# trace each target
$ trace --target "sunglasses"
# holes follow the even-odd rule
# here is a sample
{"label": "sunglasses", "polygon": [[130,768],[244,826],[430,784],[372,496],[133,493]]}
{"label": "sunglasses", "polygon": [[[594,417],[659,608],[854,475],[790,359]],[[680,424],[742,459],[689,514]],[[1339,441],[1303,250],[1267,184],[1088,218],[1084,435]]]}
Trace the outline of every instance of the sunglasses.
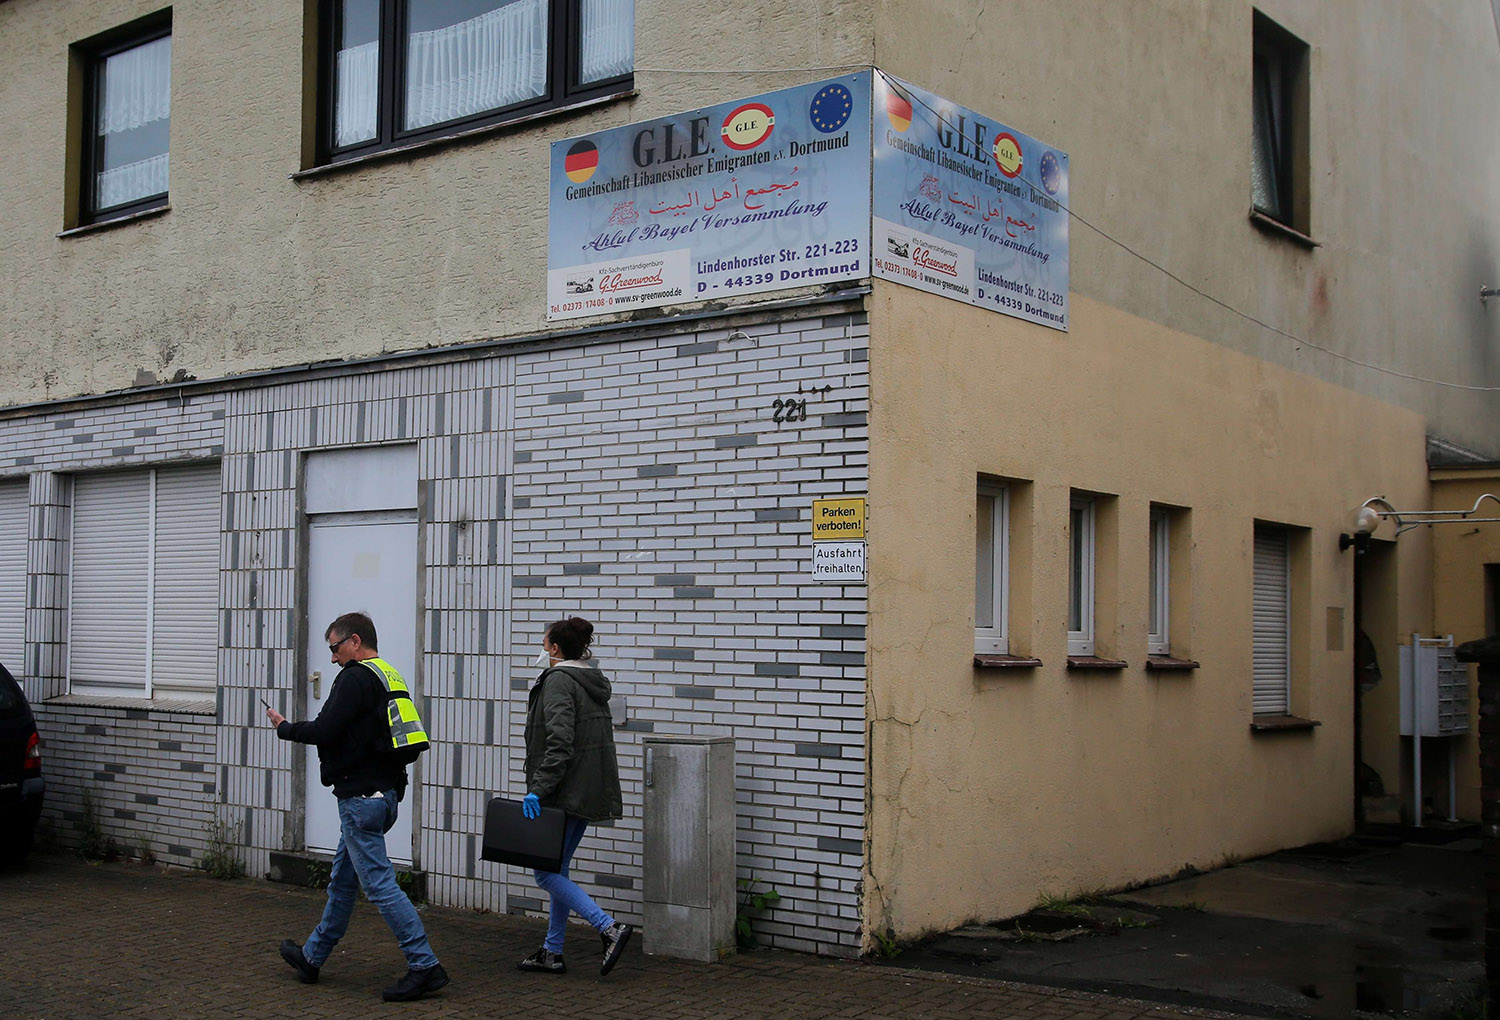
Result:
{"label": "sunglasses", "polygon": [[328,646],[331,654],[336,654],[341,646],[355,636],[351,634]]}

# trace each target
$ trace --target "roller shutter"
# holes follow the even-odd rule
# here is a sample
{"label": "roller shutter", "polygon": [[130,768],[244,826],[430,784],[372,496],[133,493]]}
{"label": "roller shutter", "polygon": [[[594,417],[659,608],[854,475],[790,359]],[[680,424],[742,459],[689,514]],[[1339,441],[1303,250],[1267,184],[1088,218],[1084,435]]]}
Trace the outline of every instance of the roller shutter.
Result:
{"label": "roller shutter", "polygon": [[19,680],[27,670],[24,662],[26,599],[27,583],[28,485],[24,482],[0,482],[0,662]]}
{"label": "roller shutter", "polygon": [[212,698],[216,687],[220,470],[215,465],[79,476],[75,481],[70,596],[69,673],[73,693],[137,697]]}
{"label": "roller shutter", "polygon": [[1290,637],[1289,558],[1287,536],[1284,531],[1268,528],[1256,528],[1254,542],[1254,573],[1252,606],[1253,628],[1253,711],[1257,714],[1285,714],[1289,711]]}
{"label": "roller shutter", "polygon": [[152,691],[155,697],[213,697],[216,683],[219,591],[220,471],[217,466],[157,470],[151,663]]}

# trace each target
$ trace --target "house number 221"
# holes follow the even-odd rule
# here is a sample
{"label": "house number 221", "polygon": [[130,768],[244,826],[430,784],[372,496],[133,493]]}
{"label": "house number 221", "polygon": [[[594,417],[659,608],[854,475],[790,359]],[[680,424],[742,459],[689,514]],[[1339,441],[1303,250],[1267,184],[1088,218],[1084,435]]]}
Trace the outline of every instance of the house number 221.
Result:
{"label": "house number 221", "polygon": [[807,399],[784,398],[777,398],[773,403],[773,421],[778,424],[783,424],[807,420]]}

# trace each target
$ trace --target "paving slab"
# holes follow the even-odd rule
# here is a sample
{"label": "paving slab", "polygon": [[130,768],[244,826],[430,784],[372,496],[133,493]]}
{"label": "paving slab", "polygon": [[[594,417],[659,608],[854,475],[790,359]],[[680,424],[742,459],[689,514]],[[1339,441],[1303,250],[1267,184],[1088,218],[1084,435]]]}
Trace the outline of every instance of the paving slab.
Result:
{"label": "paving slab", "polygon": [[876,1020],[1010,1020],[1186,1020],[1191,1017],[1235,1020],[1232,1012],[1179,1007],[1103,994],[761,950],[709,965],[641,954],[638,939],[609,978],[598,976],[599,939],[579,925],[569,930],[567,975],[519,974],[514,963],[538,945],[546,927],[543,920],[427,906],[421,910],[432,943],[453,981],[442,993],[416,1003],[383,1003],[379,991],[405,970],[393,938],[372,907],[359,902],[349,932],[314,985],[301,985],[275,948],[281,938],[303,939],[322,909],[322,893],[250,879],[217,881],[198,873],[125,863],[90,865],[73,858],[35,855],[25,869],[0,872],[0,1014],[4,1020],[230,1020],[272,1018],[323,1020],[409,1016],[432,1020],[502,1017],[681,1020],[740,1018],[872,1018]]}

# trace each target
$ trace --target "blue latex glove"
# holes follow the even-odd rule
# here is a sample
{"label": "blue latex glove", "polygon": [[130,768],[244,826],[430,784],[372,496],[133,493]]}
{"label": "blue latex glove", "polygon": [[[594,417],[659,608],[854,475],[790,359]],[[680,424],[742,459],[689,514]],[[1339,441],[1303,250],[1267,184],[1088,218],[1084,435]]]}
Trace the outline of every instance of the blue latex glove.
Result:
{"label": "blue latex glove", "polygon": [[541,807],[539,799],[534,793],[528,793],[522,801],[522,811],[525,818],[530,819],[534,819],[539,817],[541,813]]}

